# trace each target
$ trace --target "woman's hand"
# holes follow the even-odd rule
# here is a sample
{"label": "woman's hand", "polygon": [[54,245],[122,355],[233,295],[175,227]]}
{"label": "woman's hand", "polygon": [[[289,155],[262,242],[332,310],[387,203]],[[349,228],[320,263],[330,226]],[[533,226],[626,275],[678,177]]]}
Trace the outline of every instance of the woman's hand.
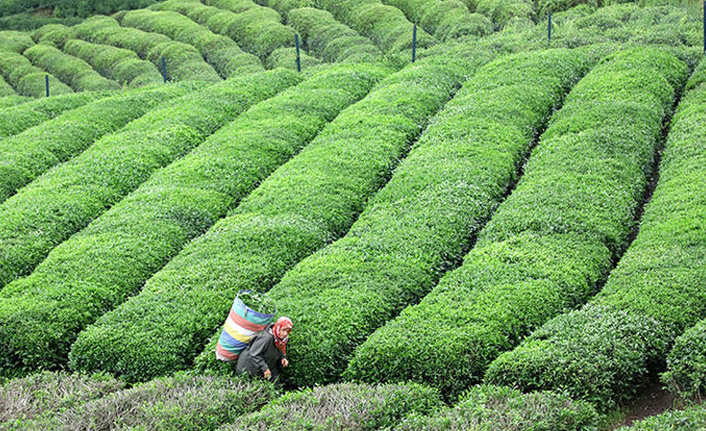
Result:
{"label": "woman's hand", "polygon": [[271,371],[269,368],[265,370],[263,377],[266,379],[270,379],[271,377]]}
{"label": "woman's hand", "polygon": [[288,367],[289,363],[287,359],[286,358],[282,358],[281,363],[283,368],[284,368]]}

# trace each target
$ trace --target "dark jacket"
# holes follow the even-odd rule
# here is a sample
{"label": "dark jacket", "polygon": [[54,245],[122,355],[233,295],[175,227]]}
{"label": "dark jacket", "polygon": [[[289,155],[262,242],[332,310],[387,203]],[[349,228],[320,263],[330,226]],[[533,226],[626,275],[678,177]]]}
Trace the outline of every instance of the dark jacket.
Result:
{"label": "dark jacket", "polygon": [[268,328],[254,336],[247,347],[240,354],[237,364],[237,370],[240,374],[246,372],[252,375],[262,377],[265,371],[269,368],[272,374],[272,382],[276,379],[281,369],[281,360],[286,357],[279,348],[275,345],[274,336],[270,332],[272,324]]}

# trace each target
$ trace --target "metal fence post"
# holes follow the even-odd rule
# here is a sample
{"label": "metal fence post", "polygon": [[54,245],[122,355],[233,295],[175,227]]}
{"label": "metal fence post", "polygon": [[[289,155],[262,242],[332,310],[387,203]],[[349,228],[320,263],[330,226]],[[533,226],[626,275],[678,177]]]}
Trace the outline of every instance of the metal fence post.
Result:
{"label": "metal fence post", "polygon": [[300,46],[299,35],[295,33],[295,37],[296,57],[297,71],[301,73],[301,63],[300,50]]}
{"label": "metal fence post", "polygon": [[416,60],[416,54],[417,34],[417,27],[416,22],[413,26],[413,31],[412,50],[412,62],[414,63]]}

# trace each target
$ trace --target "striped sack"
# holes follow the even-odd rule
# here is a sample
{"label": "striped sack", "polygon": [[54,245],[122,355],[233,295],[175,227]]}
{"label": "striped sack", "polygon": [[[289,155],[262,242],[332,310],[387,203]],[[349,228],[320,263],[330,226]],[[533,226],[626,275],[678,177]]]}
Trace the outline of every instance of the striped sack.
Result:
{"label": "striped sack", "polygon": [[264,330],[274,317],[274,314],[265,314],[257,312],[246,306],[239,297],[236,297],[223,328],[216,347],[216,358],[222,361],[229,362],[236,361],[241,353],[247,346],[254,335],[258,332]]}

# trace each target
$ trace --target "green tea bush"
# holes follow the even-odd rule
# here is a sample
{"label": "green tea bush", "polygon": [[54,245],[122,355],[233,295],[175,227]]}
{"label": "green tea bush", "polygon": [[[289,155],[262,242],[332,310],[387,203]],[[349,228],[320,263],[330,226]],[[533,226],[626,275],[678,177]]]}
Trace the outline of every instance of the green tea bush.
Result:
{"label": "green tea bush", "polygon": [[343,383],[288,393],[276,399],[259,411],[236,419],[233,423],[219,428],[220,431],[305,431],[314,429],[318,431],[365,431],[390,428],[412,413],[421,415],[430,413],[443,405],[436,391],[417,384],[399,385],[380,385],[372,386],[349,383]]}
{"label": "green tea bush", "polygon": [[100,398],[124,388],[124,384],[108,376],[99,374],[91,376],[80,374],[71,374],[63,372],[48,372],[44,371],[24,378],[12,380],[0,387],[0,426],[4,430],[10,430],[28,420],[44,416],[53,416],[83,403]]}
{"label": "green tea bush", "polygon": [[484,36],[491,33],[493,29],[493,24],[487,16],[470,13],[468,7],[460,0],[382,0],[385,4],[396,7],[403,11],[408,18],[417,23],[435,37],[441,40],[446,40],[468,35]]}
{"label": "green tea bush", "polygon": [[75,17],[67,18],[48,17],[36,14],[32,12],[27,12],[18,14],[0,17],[0,30],[27,31],[31,31],[48,24],[61,24],[69,26],[72,26],[80,23],[84,19]]}
{"label": "green tea bush", "polygon": [[383,56],[382,52],[367,38],[362,36],[354,30],[339,22],[327,11],[307,7],[292,10],[288,16],[288,23],[296,29],[308,50],[327,62],[372,62],[379,61]]}
{"label": "green tea bush", "polygon": [[168,430],[199,431],[214,430],[222,424],[231,422],[240,416],[257,410],[274,398],[277,393],[272,384],[264,381],[251,381],[213,376],[188,375],[181,373],[171,377],[159,379],[121,391],[115,392],[95,400],[77,404],[59,415],[46,417],[21,423],[14,427],[9,427],[7,431],[37,431],[49,429],[60,431],[85,431],[104,430],[155,431]]}
{"label": "green tea bush", "polygon": [[33,38],[37,43],[45,43],[49,42],[58,48],[63,49],[65,43],[73,37],[73,30],[65,25],[59,24],[48,24],[34,31]]}
{"label": "green tea bush", "polygon": [[211,65],[207,63],[197,49],[190,45],[175,41],[163,34],[145,32],[141,30],[127,27],[121,27],[115,19],[110,17],[95,17],[86,20],[82,23],[74,27],[76,37],[83,40],[94,43],[111,45],[134,51],[142,58],[151,61],[156,67],[161,68],[161,58],[165,57],[167,68],[167,79],[178,81],[188,80],[212,82],[220,82],[221,78]]}
{"label": "green tea bush", "polygon": [[677,338],[667,358],[668,370],[662,375],[662,379],[672,392],[683,398],[691,398],[703,400],[706,392],[706,371],[704,355],[706,351],[706,321],[702,321]]}
{"label": "green tea bush", "polygon": [[0,49],[20,53],[24,52],[28,48],[35,44],[30,34],[17,31],[0,31]]}
{"label": "green tea bush", "polygon": [[[33,99],[25,96],[21,96],[16,94],[13,89],[13,94],[9,95],[1,96],[0,99],[0,108],[9,108],[21,105],[22,104],[27,103]],[[4,80],[3,79],[0,75],[0,80]]]}
{"label": "green tea bush", "polygon": [[[6,82],[2,76],[0,76],[0,97],[14,96],[18,96],[14,89]],[[4,104],[6,105],[4,106],[12,106],[10,105]]]}
{"label": "green tea bush", "polygon": [[47,98],[38,100],[31,103],[25,103],[20,106],[9,107],[0,111],[0,139],[15,135],[44,122],[52,119],[67,111],[75,109],[107,96],[107,93],[91,92],[82,92]]}
{"label": "green tea bush", "polygon": [[698,405],[679,411],[670,411],[640,421],[629,427],[621,427],[617,431],[698,431],[706,429],[706,407],[702,405]]}
{"label": "green tea bush", "polygon": [[524,168],[524,174],[513,193],[500,205],[459,268],[446,274],[435,288],[417,305],[408,308],[369,338],[356,354],[353,376],[363,379],[424,381],[440,388],[451,397],[482,378],[487,366],[501,353],[516,346],[530,331],[566,309],[585,302],[609,273],[613,260],[627,245],[636,213],[644,196],[663,120],[670,110],[675,92],[674,87],[686,74],[686,66],[670,55],[654,49],[638,49],[621,52],[595,68],[572,89],[562,108],[555,114]]}
{"label": "green tea bush", "polygon": [[[168,267],[154,280],[146,281],[166,264],[192,239],[206,231],[270,174],[309,143],[342,109],[364,96],[385,72],[376,66],[360,67],[347,66],[330,69],[255,106],[215,134],[190,154],[155,174],[137,190],[63,245],[65,252],[72,255],[73,266],[85,268],[75,278],[76,284],[71,290],[84,289],[105,292],[94,296],[102,311],[92,317],[99,321],[80,335],[70,351],[71,367],[78,370],[98,369],[107,370],[129,381],[143,381],[181,369],[187,369],[218,322],[194,333],[195,325],[208,320],[213,313],[201,313],[198,322],[190,321],[188,314],[198,312],[184,292],[185,284],[175,290]],[[75,304],[67,300],[62,307],[68,311],[63,319],[68,327],[78,327],[78,323],[71,323],[71,316],[79,317],[78,311],[88,304],[79,295]],[[182,318],[174,315],[168,328],[155,324],[169,308],[173,313],[183,307],[186,315]],[[109,232],[121,240],[94,246],[87,254],[86,244],[94,244]],[[116,246],[130,263],[127,269],[123,260],[110,260]],[[153,341],[179,332],[184,333],[160,344]],[[80,280],[96,273],[96,282],[90,285]],[[56,278],[56,286],[63,289],[70,281]],[[138,293],[117,310],[103,314]],[[209,303],[196,306],[201,311],[214,305]],[[155,301],[169,303],[169,307],[155,306]],[[108,347],[104,342],[107,336],[112,340]],[[154,340],[147,345],[138,340]],[[145,230],[154,233],[145,237]],[[124,276],[129,269],[130,279]]]}
{"label": "green tea bush", "polygon": [[4,16],[28,11],[40,8],[48,8],[53,9],[53,14],[58,17],[87,17],[96,14],[108,15],[121,10],[144,8],[156,2],[158,0],[102,0],[96,1],[74,0],[4,0],[0,5],[0,16]]}
{"label": "green tea bush", "polygon": [[[234,295],[240,290],[246,288],[264,292],[274,285],[291,266],[345,232],[363,208],[367,199],[386,181],[394,167],[432,116],[446,101],[473,68],[457,59],[440,58],[419,62],[385,79],[366,98],[342,112],[308,147],[270,176],[226,218],[218,222],[205,235],[193,242],[169,264],[170,272],[182,280],[174,283],[195,286],[189,300],[182,302],[205,304],[208,297],[210,322],[201,328],[212,333],[221,325],[226,316]],[[213,355],[217,334],[198,361],[199,368],[220,368]],[[182,313],[195,321],[204,321],[205,311]],[[184,268],[191,268],[189,282],[184,276]]]}
{"label": "green tea bush", "polygon": [[[575,396],[589,400],[600,410],[610,409],[631,397],[648,372],[663,367],[665,358],[677,335],[701,319],[706,312],[706,250],[698,228],[705,220],[704,206],[706,199],[699,177],[702,173],[704,130],[697,124],[705,119],[703,109],[706,98],[705,85],[694,80],[704,76],[697,73],[689,84],[691,90],[684,96],[672,121],[660,167],[659,181],[651,200],[646,206],[637,237],[610,277],[602,292],[584,308],[549,322],[515,350],[502,356],[490,367],[486,379],[495,382],[512,382],[523,388],[565,388]],[[698,344],[684,350],[687,359],[692,348],[698,351]],[[691,392],[696,386],[686,383],[684,389]],[[649,70],[648,66],[642,65],[640,69]]]}
{"label": "green tea bush", "polygon": [[[183,95],[188,91],[185,87],[168,88],[164,87],[144,92],[122,94],[102,100],[96,101],[70,111],[0,142],[0,203],[4,201],[52,167],[68,160],[80,153],[102,136],[114,132],[133,120],[139,117],[166,100]],[[0,272],[0,286],[7,282],[5,270],[11,266],[8,261],[3,261]]]}
{"label": "green tea bush", "polygon": [[294,46],[294,29],[281,23],[281,16],[274,10],[260,6],[249,0],[205,0],[206,5],[222,9],[226,12],[214,15],[207,20],[206,25],[215,33],[227,35],[240,44],[243,49],[256,55],[264,61],[275,49]]}
{"label": "green tea bush", "polygon": [[69,54],[82,59],[87,62],[102,75],[119,83],[131,87],[137,87],[156,83],[162,81],[162,75],[155,65],[145,60],[140,59],[136,53],[132,51],[108,45],[95,44],[77,39],[72,39],[65,44],[64,51]]}
{"label": "green tea bush", "polygon": [[[335,18],[349,26],[370,39],[385,53],[397,53],[412,49],[413,25],[400,10],[394,7],[385,5],[379,0],[314,0],[313,2],[317,8],[326,10],[333,14]],[[422,49],[435,44],[435,39],[419,27],[417,37],[417,48]],[[271,0],[267,3],[275,1]]]}
{"label": "green tea bush", "polygon": [[26,58],[20,54],[11,51],[7,51],[0,49],[0,73],[2,73],[7,83],[11,85],[19,94],[31,97],[44,97],[46,94],[46,88],[45,77],[49,75],[50,96],[59,95],[74,92],[71,88],[60,81],[52,75],[35,66]]}
{"label": "green tea bush", "polygon": [[[293,47],[289,48],[279,48],[274,50],[269,56],[265,62],[265,66],[269,69],[274,69],[280,67],[288,68],[293,70],[297,68],[296,59],[296,49]],[[318,59],[309,55],[304,51],[300,50],[300,62],[302,70],[309,69],[316,66],[321,65],[322,62]]]}
{"label": "green tea bush", "polygon": [[67,84],[76,91],[98,91],[119,89],[120,85],[116,82],[108,79],[100,75],[87,63],[79,58],[64,53],[55,47],[47,44],[42,43],[34,46],[28,49],[24,52],[24,56],[31,60],[33,64],[37,65],[48,71]]}
{"label": "green tea bush", "polygon": [[[434,287],[443,273],[460,260],[475,234],[489,217],[515,179],[517,171],[535,136],[568,90],[585,72],[588,65],[580,55],[564,50],[519,55],[489,64],[478,71],[430,125],[383,189],[373,197],[345,237],[297,265],[269,294],[278,301],[279,312],[298,322],[298,329],[292,334],[289,358],[298,365],[286,373],[295,386],[336,381],[346,368],[354,348],[363,343],[372,332],[399,313],[405,306],[416,302]],[[370,382],[392,371],[372,361],[359,363],[362,373],[375,373]]]}
{"label": "green tea bush", "polygon": [[224,78],[245,73],[262,71],[263,67],[258,58],[253,55],[243,52],[233,40],[225,36],[215,34],[207,28],[176,12],[166,11],[137,10],[126,13],[121,22],[122,26],[137,28],[144,31],[165,34],[173,39],[196,47],[206,60]]}
{"label": "green tea bush", "polygon": [[512,20],[516,19],[533,20],[535,15],[534,1],[530,0],[478,0],[475,11],[480,14],[487,16],[495,24],[496,28],[502,28]]}
{"label": "green tea bush", "polygon": [[[0,207],[0,239],[3,243],[2,280],[7,281],[28,273],[42,261],[30,276],[7,285],[0,293],[0,374],[55,367],[66,362],[69,348],[80,330],[121,301],[118,286],[110,286],[107,290],[94,288],[92,282],[99,283],[103,273],[92,279],[82,276],[84,261],[72,258],[80,250],[73,247],[85,238],[84,246],[96,251],[94,263],[98,263],[98,251],[111,246],[110,262],[121,265],[121,283],[131,279],[133,262],[122,256],[126,253],[121,237],[111,232],[98,233],[90,229],[84,230],[62,246],[54,248],[134,190],[154,172],[182,156],[200,144],[210,135],[253,105],[274,95],[296,81],[296,73],[283,70],[231,79],[185,96],[132,122],[118,132],[99,140],[83,153],[34,182]],[[158,218],[181,220],[188,226],[193,217],[195,224],[203,215],[167,208]],[[169,228],[167,232],[138,231],[142,235],[157,242],[170,240],[178,231]],[[53,317],[40,318],[37,313],[48,312]],[[106,268],[110,263],[103,260],[100,264]]]}
{"label": "green tea bush", "polygon": [[399,431],[507,431],[511,430],[532,431],[597,431],[598,414],[587,402],[575,402],[568,396],[551,392],[539,392],[523,394],[519,391],[505,387],[487,386],[475,386],[464,395],[460,403],[453,408],[440,410],[427,416],[416,413],[403,420],[394,430]]}

